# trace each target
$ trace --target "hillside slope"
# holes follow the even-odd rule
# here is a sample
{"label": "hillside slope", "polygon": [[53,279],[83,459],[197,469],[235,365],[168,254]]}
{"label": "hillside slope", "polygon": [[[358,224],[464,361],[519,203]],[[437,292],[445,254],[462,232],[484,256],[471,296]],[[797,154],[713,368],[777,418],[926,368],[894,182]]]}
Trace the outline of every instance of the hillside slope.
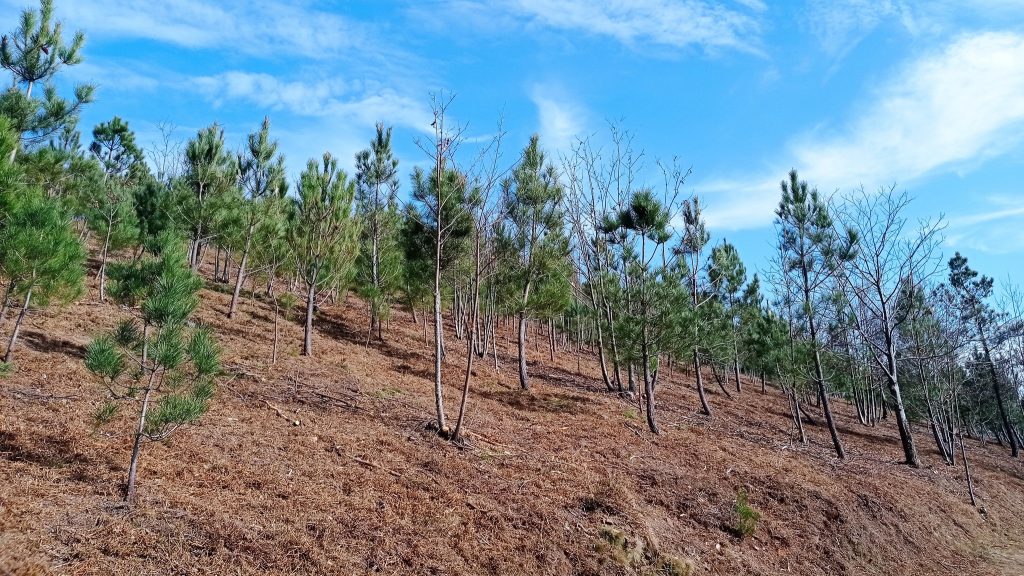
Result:
{"label": "hillside slope", "polygon": [[[245,302],[235,322],[223,318],[230,297],[217,287],[204,290],[200,318],[213,326],[224,348],[225,377],[209,415],[165,444],[147,444],[141,463],[138,505],[129,512],[118,505],[131,445],[131,413],[95,432],[91,419],[103,396],[81,363],[86,344],[125,314],[115,306],[97,304],[94,290],[81,302],[29,318],[13,374],[0,380],[0,574],[653,574],[692,565],[695,574],[919,574],[1024,575],[1024,467],[998,448],[967,441],[983,514],[969,506],[961,469],[943,466],[924,429],[915,429],[926,467],[917,471],[901,465],[896,431],[890,422],[873,429],[859,425],[851,406],[837,402],[838,424],[851,458],[835,461],[825,429],[811,424],[806,447],[791,437],[787,402],[779,392],[752,384],[732,400],[711,389],[714,418],[701,417],[691,380],[677,373],[658,386],[660,437],[649,434],[635,407],[604,391],[593,359],[563,352],[552,363],[543,347],[531,357],[534,392],[517,391],[513,343],[500,336],[501,372],[496,374],[491,360],[476,362],[468,423],[472,441],[460,449],[429,431],[433,403],[430,347],[407,311],[396,311],[385,341],[364,346],[366,311],[358,299],[320,312],[313,359],[300,357],[301,324],[282,320],[282,352],[276,366],[268,366],[272,338],[271,309],[261,302]],[[448,414],[454,416],[464,363],[464,344],[449,333],[450,359],[445,368]],[[735,535],[734,501],[742,490],[762,515],[752,538]]]}

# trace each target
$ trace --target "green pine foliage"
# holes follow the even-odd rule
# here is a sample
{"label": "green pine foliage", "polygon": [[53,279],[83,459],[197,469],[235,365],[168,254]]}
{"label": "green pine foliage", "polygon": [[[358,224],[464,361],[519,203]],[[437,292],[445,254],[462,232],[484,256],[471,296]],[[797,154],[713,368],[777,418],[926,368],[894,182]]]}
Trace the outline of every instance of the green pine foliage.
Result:
{"label": "green pine foliage", "polygon": [[344,171],[339,169],[337,159],[325,152],[321,163],[312,158],[300,176],[288,238],[295,259],[297,274],[305,285],[306,315],[304,333],[303,355],[312,355],[312,337],[314,310],[325,292],[347,287],[352,277],[360,230],[360,224],[354,214],[355,183]]}
{"label": "green pine foliage", "polygon": [[379,338],[381,334],[381,323],[389,318],[392,301],[402,286],[403,274],[403,249],[399,235],[402,224],[402,214],[399,210],[398,197],[398,161],[393,155],[391,147],[392,129],[378,122],[375,136],[368,148],[356,154],[356,173],[357,211],[363,224],[357,266],[357,287],[361,296],[369,303],[371,315],[369,331],[376,329]]}
{"label": "green pine foliage", "polygon": [[228,317],[232,318],[236,310],[254,244],[267,244],[272,254],[274,245],[282,236],[280,227],[276,226],[275,215],[280,211],[279,202],[287,192],[284,157],[278,153],[278,143],[270,138],[270,119],[265,118],[259,131],[249,134],[246,147],[238,156],[239,175],[238,180],[243,197],[237,204],[237,209],[232,211],[234,218],[230,219],[233,234],[227,234],[232,239],[228,244],[240,257],[232,298],[228,311]]}
{"label": "green pine foliage", "polygon": [[757,525],[761,517],[761,512],[749,504],[749,497],[745,489],[741,489],[738,493],[733,509],[735,518],[734,531],[741,538],[748,538],[754,535]]}
{"label": "green pine foliage", "polygon": [[499,249],[507,266],[505,276],[509,288],[516,296],[513,309],[519,319],[519,383],[524,390],[529,388],[525,354],[525,323],[530,319],[543,319],[568,309],[570,298],[568,244],[564,228],[564,192],[555,166],[549,162],[540,147],[538,135],[534,135],[523,152],[520,162],[503,186],[503,211],[506,217],[497,230]]}
{"label": "green pine foliage", "polygon": [[223,127],[214,124],[199,131],[195,137],[187,143],[184,155],[184,174],[175,183],[174,189],[177,227],[187,232],[190,240],[189,263],[193,270],[199,270],[204,247],[217,238],[218,227],[223,230],[226,216],[223,211],[231,206],[237,178],[237,165],[234,157],[226,150]]}
{"label": "green pine foliage", "polygon": [[138,215],[135,209],[135,188],[148,178],[148,172],[141,149],[135,144],[135,136],[126,122],[115,116],[111,121],[98,124],[93,131],[93,141],[89,148],[90,153],[101,170],[99,179],[93,178],[91,185],[86,187],[81,202],[88,225],[97,235],[101,241],[99,279],[100,300],[105,301],[106,273],[108,258],[111,252],[125,248],[139,239]]}
{"label": "green pine foliage", "polygon": [[[20,169],[5,158],[0,158],[0,232],[0,276],[5,283],[2,317],[13,304],[19,306],[20,310],[11,332],[4,357],[5,362],[11,362],[20,330],[30,307],[44,308],[54,302],[67,302],[79,296],[83,288],[85,251],[72,228],[71,219],[64,205],[57,199],[47,197],[38,188],[26,186]],[[0,126],[0,145],[7,147],[12,146],[14,137],[5,121]]]}
{"label": "green pine foliage", "polygon": [[[82,63],[81,51],[86,37],[80,31],[75,33],[70,43],[65,42],[62,23],[54,19],[54,0],[40,0],[39,9],[27,9],[22,12],[16,29],[3,36],[0,46],[0,66],[11,73],[12,85],[0,95],[0,113],[11,120],[21,149],[28,149],[42,143],[68,126],[76,124],[81,108],[93,99],[94,87],[86,84],[75,85],[72,99],[65,99],[59,95],[53,80],[62,69]],[[9,152],[9,158],[13,161],[18,147]]]}
{"label": "green pine foliage", "polygon": [[207,410],[214,391],[214,381],[221,371],[218,347],[207,327],[191,327],[189,320],[199,303],[198,293],[203,281],[187,267],[182,241],[166,234],[161,240],[159,256],[114,266],[112,295],[119,303],[130,305],[141,303],[135,314],[125,319],[110,333],[94,340],[87,349],[84,365],[101,383],[106,393],[105,402],[96,413],[96,422],[101,425],[114,419],[119,402],[140,406],[125,498],[129,501],[134,494],[137,464],[143,442],[164,440],[180,427],[196,423]]}
{"label": "green pine foliage", "polygon": [[434,254],[431,249],[431,236],[425,225],[420,211],[414,205],[408,205],[402,213],[400,237],[400,246],[402,253],[403,265],[400,278],[401,288],[407,304],[413,312],[429,308],[432,291]]}
{"label": "green pine foliage", "polygon": [[172,187],[169,182],[163,182],[152,176],[148,176],[133,189],[133,206],[138,234],[135,243],[141,246],[146,251],[153,253],[159,250],[158,239],[165,233],[178,234],[182,231],[175,229],[175,223],[172,218],[173,210],[173,202]]}

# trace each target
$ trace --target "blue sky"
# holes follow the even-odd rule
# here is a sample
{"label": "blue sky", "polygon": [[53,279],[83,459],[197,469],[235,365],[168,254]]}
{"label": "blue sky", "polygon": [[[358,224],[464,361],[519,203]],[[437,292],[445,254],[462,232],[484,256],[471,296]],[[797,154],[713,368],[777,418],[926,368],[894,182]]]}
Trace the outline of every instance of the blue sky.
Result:
{"label": "blue sky", "polygon": [[[429,134],[429,92],[443,89],[457,94],[451,112],[471,136],[487,136],[503,115],[509,151],[521,149],[534,131],[552,156],[567,149],[574,137],[605,133],[608,120],[619,121],[646,151],[652,184],[658,183],[653,160],[676,158],[694,169],[686,188],[704,199],[713,238],[734,241],[752,268],[766,265],[774,236],[771,225],[780,181],[792,166],[824,193],[894,185],[915,196],[914,217],[946,215],[947,254],[960,249],[978,269],[1001,280],[1016,274],[1024,248],[1024,3],[1020,0],[616,0],[503,0],[341,1],[57,0],[57,12],[68,28],[86,31],[85,63],[65,73],[66,80],[98,83],[98,99],[83,116],[82,131],[117,114],[129,121],[144,145],[157,141],[161,121],[175,125],[174,137],[185,139],[213,121],[223,124],[234,148],[268,114],[294,174],[312,157],[331,150],[351,172],[353,153],[366,146],[378,119],[395,126],[395,149],[405,169],[426,159],[413,140]],[[31,0],[0,0],[2,29],[13,29],[16,13]]]}

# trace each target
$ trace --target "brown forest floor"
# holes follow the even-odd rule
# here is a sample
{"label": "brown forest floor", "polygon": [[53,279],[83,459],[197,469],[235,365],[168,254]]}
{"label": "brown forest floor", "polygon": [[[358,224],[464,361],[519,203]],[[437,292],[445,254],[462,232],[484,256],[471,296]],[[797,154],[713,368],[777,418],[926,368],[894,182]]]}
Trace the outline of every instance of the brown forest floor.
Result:
{"label": "brown forest floor", "polygon": [[[122,318],[126,311],[96,302],[95,285],[87,297],[62,309],[30,315],[16,357],[17,372],[0,380],[0,574],[654,574],[658,557],[691,561],[697,574],[956,574],[960,576],[1024,574],[1024,466],[998,447],[967,441],[983,514],[969,506],[961,469],[943,466],[926,429],[914,428],[926,467],[916,471],[898,463],[901,453],[894,426],[862,427],[849,404],[836,403],[839,427],[850,456],[843,463],[834,459],[827,433],[820,425],[808,425],[809,445],[793,441],[786,399],[774,389],[763,395],[753,383],[732,400],[710,389],[714,418],[701,417],[691,381],[678,373],[658,386],[660,437],[649,434],[635,407],[602,389],[594,357],[584,356],[580,375],[575,354],[561,351],[552,363],[544,346],[530,358],[533,392],[518,392],[512,346],[500,339],[501,374],[495,374],[491,359],[476,362],[468,423],[472,442],[461,449],[429,432],[433,404],[431,348],[408,312],[397,310],[383,342],[364,347],[366,310],[357,300],[320,310],[312,360],[298,356],[302,328],[296,316],[282,324],[282,349],[277,365],[269,367],[273,312],[262,302],[245,302],[237,319],[226,321],[227,288],[205,289],[199,317],[216,329],[228,371],[207,417],[161,444],[146,444],[140,468],[139,501],[131,513],[118,506],[131,445],[131,413],[96,432],[91,419],[103,396],[81,361],[87,342]],[[445,365],[446,403],[452,419],[457,405],[466,345],[449,333],[450,361]],[[734,536],[733,504],[741,489],[762,515],[752,538]]]}

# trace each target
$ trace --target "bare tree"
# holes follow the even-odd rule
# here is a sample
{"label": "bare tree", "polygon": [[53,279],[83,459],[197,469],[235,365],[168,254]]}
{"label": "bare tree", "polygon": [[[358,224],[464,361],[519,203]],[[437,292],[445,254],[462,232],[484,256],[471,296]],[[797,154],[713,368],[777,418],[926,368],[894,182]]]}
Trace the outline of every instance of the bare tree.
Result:
{"label": "bare tree", "polygon": [[900,380],[900,363],[909,365],[917,359],[907,354],[910,348],[904,347],[902,328],[916,315],[923,311],[916,298],[926,284],[939,270],[938,250],[942,227],[941,219],[921,223],[916,231],[912,231],[904,212],[912,199],[904,192],[897,193],[894,186],[872,195],[861,189],[847,205],[846,212],[838,219],[846,230],[836,230],[837,237],[855,229],[857,241],[853,257],[848,260],[846,272],[841,278],[842,289],[860,305],[852,307],[852,324],[867,346],[870,359],[885,377],[895,413],[906,464],[921,467],[907,416]]}
{"label": "bare tree", "polygon": [[[599,232],[602,217],[606,214],[615,213],[625,208],[644,165],[644,151],[634,149],[632,134],[611,122],[608,127],[610,144],[607,150],[593,144],[591,138],[578,140],[568,155],[561,158],[567,195],[566,212],[569,224],[572,255],[578,277],[583,280],[578,285],[578,300],[588,303],[594,313],[595,327],[602,378],[607,389],[624,392],[621,378],[619,345],[614,329],[617,312],[611,296],[614,275],[613,254],[607,237]],[[612,371],[608,371],[606,350],[611,352]]]}
{"label": "bare tree", "polygon": [[[496,250],[485,245],[493,239],[487,234],[495,222],[501,217],[500,204],[495,201],[495,192],[507,169],[503,171],[499,167],[502,155],[501,145],[505,132],[503,122],[499,120],[498,129],[489,142],[480,152],[476,163],[471,169],[470,185],[471,193],[470,209],[473,222],[473,267],[471,283],[470,310],[468,326],[467,355],[462,394],[456,424],[452,434],[453,440],[461,440],[468,401],[474,356],[474,347],[477,343],[480,320],[480,294],[481,284],[489,275],[493,275],[496,261]],[[486,350],[486,344],[481,349]]]}
{"label": "bare tree", "polygon": [[419,140],[415,143],[431,160],[433,165],[432,174],[428,177],[418,170],[414,172],[413,195],[423,209],[415,214],[432,237],[434,248],[433,264],[434,268],[433,306],[434,320],[434,384],[437,433],[445,436],[449,435],[443,401],[442,370],[443,351],[442,286],[442,272],[445,268],[446,248],[453,239],[466,235],[471,221],[465,204],[466,186],[466,177],[456,169],[455,155],[463,139],[464,127],[456,125],[452,127],[448,123],[448,113],[455,96],[441,93],[431,95],[433,139],[430,143]]}

